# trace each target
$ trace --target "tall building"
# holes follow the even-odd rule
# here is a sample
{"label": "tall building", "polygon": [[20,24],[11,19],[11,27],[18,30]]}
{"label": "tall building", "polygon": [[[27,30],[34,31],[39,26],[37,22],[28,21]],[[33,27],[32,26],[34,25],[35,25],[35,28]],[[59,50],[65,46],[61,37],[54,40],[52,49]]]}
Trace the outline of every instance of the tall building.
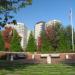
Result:
{"label": "tall building", "polygon": [[35,39],[38,46],[38,40],[40,36],[42,30],[45,30],[45,22],[43,21],[39,21],[41,22],[36,23],[35,28],[35,32],[34,36],[35,34]]}
{"label": "tall building", "polygon": [[28,30],[27,33],[27,44],[29,39],[29,38],[31,31],[32,30]]}
{"label": "tall building", "polygon": [[21,43],[22,49],[26,50],[25,49],[27,44],[27,36],[28,30],[26,26],[25,27],[24,23],[17,23],[17,25],[15,25],[15,29],[16,29],[21,38]]}
{"label": "tall building", "polygon": [[20,41],[22,49],[25,50],[25,49],[27,45],[29,35],[29,31],[28,28],[23,24],[25,23],[17,23],[17,25],[15,25],[11,23],[11,24],[4,25],[7,27],[11,27],[17,30],[18,33],[21,38],[21,43]]}

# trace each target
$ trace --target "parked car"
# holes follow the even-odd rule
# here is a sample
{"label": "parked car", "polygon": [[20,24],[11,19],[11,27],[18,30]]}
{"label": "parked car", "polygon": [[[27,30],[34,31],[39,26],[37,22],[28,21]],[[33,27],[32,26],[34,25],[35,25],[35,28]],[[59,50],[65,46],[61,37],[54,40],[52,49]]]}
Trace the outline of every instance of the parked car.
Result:
{"label": "parked car", "polygon": [[25,59],[26,57],[26,55],[22,53],[18,54],[16,54],[14,55],[14,59]]}

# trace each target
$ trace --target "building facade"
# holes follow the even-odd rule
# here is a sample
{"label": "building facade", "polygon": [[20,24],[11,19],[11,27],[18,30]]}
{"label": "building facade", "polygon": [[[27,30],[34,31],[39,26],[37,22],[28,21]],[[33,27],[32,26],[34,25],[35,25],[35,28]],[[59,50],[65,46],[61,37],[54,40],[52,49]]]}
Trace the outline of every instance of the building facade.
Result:
{"label": "building facade", "polygon": [[23,50],[25,50],[27,43],[27,36],[28,30],[26,26],[25,27],[24,23],[17,23],[17,25],[15,25],[15,29],[16,29],[21,38],[21,46]]}
{"label": "building facade", "polygon": [[36,43],[38,46],[38,41],[40,37],[42,29],[43,30],[45,30],[45,22],[43,21],[39,21],[41,22],[36,23],[34,31],[35,35],[34,33],[35,37]]}
{"label": "building facade", "polygon": [[27,33],[27,44],[29,39],[29,38],[31,31],[32,30],[28,30]]}

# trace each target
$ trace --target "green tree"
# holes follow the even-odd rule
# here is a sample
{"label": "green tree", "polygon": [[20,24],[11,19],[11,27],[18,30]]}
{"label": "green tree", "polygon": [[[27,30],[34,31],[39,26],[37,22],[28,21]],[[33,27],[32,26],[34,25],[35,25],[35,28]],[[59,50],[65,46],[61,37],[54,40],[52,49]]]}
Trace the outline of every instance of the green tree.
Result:
{"label": "green tree", "polygon": [[22,51],[21,44],[20,46],[21,38],[18,34],[16,30],[13,30],[13,36],[11,42],[10,50],[16,52]]}
{"label": "green tree", "polygon": [[69,50],[72,51],[72,28],[70,24],[69,26],[67,26],[65,30],[66,30],[66,34],[67,46],[68,52]]}
{"label": "green tree", "polygon": [[[59,48],[61,50],[63,51],[61,52],[72,52],[72,29],[70,25],[65,28],[63,28],[60,30],[60,34],[58,35],[60,35]],[[75,35],[74,36],[75,38]]]}
{"label": "green tree", "polygon": [[37,48],[35,40],[33,33],[34,32],[31,32],[29,38],[26,50],[30,52],[33,52],[37,50]]}
{"label": "green tree", "polygon": [[[13,12],[17,12],[17,10],[19,10],[19,9],[26,7],[28,5],[32,4],[32,0],[0,0],[0,14],[4,15],[2,17],[0,17],[0,25],[3,26],[8,22],[9,19],[12,19],[13,17],[12,15],[10,15],[10,13],[12,10]],[[4,17],[3,17],[4,16]]]}
{"label": "green tree", "polygon": [[[75,31],[74,31],[74,50],[75,50]],[[75,52],[75,51],[74,51]]]}
{"label": "green tree", "polygon": [[61,26],[61,23],[60,22],[56,22],[54,23],[50,26],[47,27],[47,34],[50,44],[51,42],[51,46],[53,50],[54,51],[56,52],[57,50],[58,52],[57,48],[58,50],[59,42],[59,34]]}
{"label": "green tree", "polygon": [[4,41],[2,36],[2,32],[0,30],[0,51],[5,50],[5,48]]}
{"label": "green tree", "polygon": [[41,52],[45,52],[44,53],[46,52],[47,53],[51,51],[52,49],[49,41],[46,35],[46,31],[44,30],[42,30],[41,33],[42,44],[41,47]]}
{"label": "green tree", "polygon": [[64,27],[61,27],[59,34],[59,44],[58,48],[59,52],[67,52],[67,41],[66,32]]}
{"label": "green tree", "polygon": [[0,13],[6,13],[4,12],[14,11],[21,8],[26,7],[26,6],[31,4],[32,2],[32,0],[0,0]]}

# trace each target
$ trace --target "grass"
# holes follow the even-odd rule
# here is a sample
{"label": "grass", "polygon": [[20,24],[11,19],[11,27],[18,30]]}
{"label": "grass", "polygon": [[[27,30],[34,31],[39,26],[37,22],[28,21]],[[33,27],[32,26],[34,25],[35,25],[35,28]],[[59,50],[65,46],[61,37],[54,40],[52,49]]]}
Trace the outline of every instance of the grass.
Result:
{"label": "grass", "polygon": [[[0,75],[75,75],[75,65],[71,65],[61,64],[55,64],[57,65],[51,64],[24,64],[14,63],[16,64],[10,63],[5,63],[7,64],[0,62]],[[3,64],[3,65],[2,66],[2,64]]]}

